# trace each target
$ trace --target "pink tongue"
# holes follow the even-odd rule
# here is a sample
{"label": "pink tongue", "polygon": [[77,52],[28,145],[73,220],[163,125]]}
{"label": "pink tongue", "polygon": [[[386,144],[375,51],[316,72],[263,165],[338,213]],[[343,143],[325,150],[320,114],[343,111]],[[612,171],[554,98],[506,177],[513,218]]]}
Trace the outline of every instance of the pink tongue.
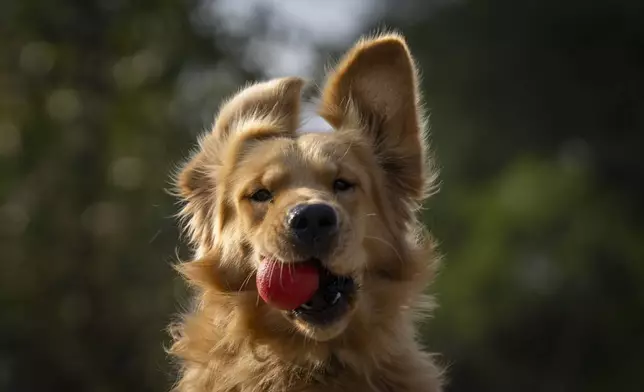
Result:
{"label": "pink tongue", "polygon": [[286,310],[293,310],[310,300],[319,287],[319,272],[315,265],[308,263],[285,264],[275,260],[263,259],[257,272],[256,281],[259,294],[265,302],[279,309]]}

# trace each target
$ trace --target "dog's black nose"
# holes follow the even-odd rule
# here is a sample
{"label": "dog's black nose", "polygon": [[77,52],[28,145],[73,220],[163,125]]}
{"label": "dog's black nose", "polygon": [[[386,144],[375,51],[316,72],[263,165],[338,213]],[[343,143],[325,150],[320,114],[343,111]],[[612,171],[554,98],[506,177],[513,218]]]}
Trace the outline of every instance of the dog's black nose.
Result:
{"label": "dog's black nose", "polygon": [[332,241],[337,233],[338,229],[338,218],[335,209],[329,205],[320,203],[321,204],[300,204],[293,208],[289,213],[287,219],[287,223],[292,233],[299,251],[307,254],[311,256],[321,256],[328,251]]}

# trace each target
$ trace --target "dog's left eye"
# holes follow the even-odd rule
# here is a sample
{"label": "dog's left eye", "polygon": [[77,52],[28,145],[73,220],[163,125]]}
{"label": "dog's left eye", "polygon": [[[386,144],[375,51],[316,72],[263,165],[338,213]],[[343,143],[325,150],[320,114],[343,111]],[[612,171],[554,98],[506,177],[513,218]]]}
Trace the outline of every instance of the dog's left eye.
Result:
{"label": "dog's left eye", "polygon": [[255,202],[266,202],[272,200],[273,196],[271,192],[269,190],[265,189],[260,189],[251,194],[250,199]]}
{"label": "dog's left eye", "polygon": [[333,186],[335,192],[339,192],[346,191],[352,188],[353,188],[354,185],[347,181],[342,179],[338,179],[334,181]]}

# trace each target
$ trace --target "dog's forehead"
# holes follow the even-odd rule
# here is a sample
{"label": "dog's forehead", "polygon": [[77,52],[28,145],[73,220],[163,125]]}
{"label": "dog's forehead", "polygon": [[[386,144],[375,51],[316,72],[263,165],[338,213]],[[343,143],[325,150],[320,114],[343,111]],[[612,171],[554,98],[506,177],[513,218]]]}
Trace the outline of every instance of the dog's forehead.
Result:
{"label": "dog's forehead", "polygon": [[259,171],[263,171],[274,166],[282,167],[282,171],[295,172],[309,171],[326,165],[335,158],[336,143],[328,133],[314,131],[300,134],[295,138],[277,138],[264,140],[254,144],[251,148],[245,151],[241,160],[241,165]]}
{"label": "dog's forehead", "polygon": [[252,148],[245,151],[243,160],[245,167],[252,167],[259,171],[263,171],[274,166],[281,167],[280,172],[293,172],[304,173],[333,171],[337,166],[336,161],[342,157],[346,160],[347,145],[350,145],[333,126],[317,113],[317,105],[311,102],[301,102],[299,113],[299,123],[293,138],[287,137],[269,138],[254,144]]}
{"label": "dog's forehead", "polygon": [[351,167],[352,158],[346,154],[346,148],[342,148],[330,134],[313,132],[300,135],[296,138],[278,138],[261,141],[248,150],[239,166],[236,177],[241,178],[246,177],[261,178],[261,182],[269,186],[280,187],[275,184],[287,184],[294,181],[300,184],[314,184],[327,183],[329,176],[335,175],[341,167]]}

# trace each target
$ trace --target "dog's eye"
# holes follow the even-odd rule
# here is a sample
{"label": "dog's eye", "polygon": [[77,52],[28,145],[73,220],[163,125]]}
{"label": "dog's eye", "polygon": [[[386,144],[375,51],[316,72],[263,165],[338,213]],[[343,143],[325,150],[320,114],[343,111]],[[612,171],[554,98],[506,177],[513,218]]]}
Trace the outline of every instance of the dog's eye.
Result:
{"label": "dog's eye", "polygon": [[341,179],[338,179],[334,181],[333,186],[335,192],[340,192],[350,190],[354,185],[345,180]]}
{"label": "dog's eye", "polygon": [[251,200],[255,202],[266,202],[272,200],[273,196],[271,192],[266,189],[260,189],[256,191],[250,196]]}

